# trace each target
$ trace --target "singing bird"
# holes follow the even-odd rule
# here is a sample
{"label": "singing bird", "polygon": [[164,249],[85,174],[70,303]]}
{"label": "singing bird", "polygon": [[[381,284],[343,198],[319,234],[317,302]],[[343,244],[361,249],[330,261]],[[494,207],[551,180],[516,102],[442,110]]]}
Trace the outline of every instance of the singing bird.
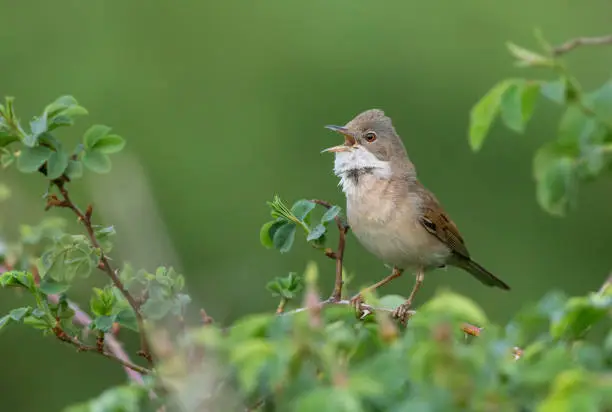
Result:
{"label": "singing bird", "polygon": [[[367,289],[373,290],[400,276],[407,269],[417,274],[415,284],[407,300],[395,310],[395,316],[405,318],[416,293],[422,285],[425,272],[448,265],[458,267],[470,273],[485,285],[510,290],[509,286],[473,260],[457,227],[440,205],[436,197],[419,182],[414,164],[410,160],[404,145],[391,120],[380,109],[371,109],[361,113],[344,126],[325,126],[344,136],[344,144],[323,150],[335,154],[334,173],[340,180],[339,184],[346,197],[346,210],[349,226],[363,247],[394,269],[391,274]],[[357,294],[353,303],[361,298]]]}

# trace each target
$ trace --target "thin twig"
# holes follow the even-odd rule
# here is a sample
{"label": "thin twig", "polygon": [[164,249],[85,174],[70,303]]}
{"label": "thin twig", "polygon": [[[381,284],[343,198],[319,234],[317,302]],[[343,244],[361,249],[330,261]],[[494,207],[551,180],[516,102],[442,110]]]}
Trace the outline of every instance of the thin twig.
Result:
{"label": "thin twig", "polygon": [[552,49],[553,56],[560,56],[567,53],[576,48],[580,46],[588,46],[605,45],[612,44],[612,35],[605,35],[607,36],[593,37],[581,37],[572,39]]}
{"label": "thin twig", "polygon": [[[385,312],[392,316],[395,310],[392,309],[377,307],[360,302],[355,303],[348,300],[343,300],[335,301],[330,298],[330,299],[318,302],[317,308],[321,308],[332,305],[337,305],[356,306],[360,314],[361,312],[361,320],[367,316],[376,312]],[[463,333],[473,336],[478,336],[482,333],[482,328],[465,322],[462,326]],[[311,305],[299,308],[286,312],[282,315],[290,315],[314,309]],[[417,312],[411,309],[408,313],[408,318],[413,317]]]}
{"label": "thin twig", "polygon": [[[129,356],[124,350],[121,343],[111,334],[106,334],[104,344],[113,355],[121,361],[131,365],[132,363],[130,360]],[[88,314],[81,310],[79,306],[73,302],[68,301],[68,305],[75,313],[72,321],[76,324],[87,328],[91,323],[91,319]],[[140,384],[144,383],[142,375],[134,369],[124,365],[124,368],[129,378],[135,382]],[[59,295],[48,295],[48,300],[55,304],[59,303]]]}
{"label": "thin twig", "polygon": [[[337,215],[335,219],[339,232],[339,236],[338,247],[336,251],[333,251],[327,248],[325,252],[328,257],[335,259],[336,263],[336,275],[334,287],[331,297],[332,300],[336,301],[340,301],[342,297],[343,277],[342,269],[343,267],[343,259],[346,241],[346,234],[350,227]],[[332,207],[331,203],[318,199],[312,199],[311,201],[327,208],[328,209]]]}
{"label": "thin twig", "polygon": [[119,363],[126,368],[131,369],[141,374],[146,375],[152,373],[149,369],[142,367],[124,359],[119,358],[112,353],[101,349],[97,346],[90,346],[83,343],[75,337],[68,335],[61,327],[58,322],[53,329],[53,331],[58,339],[71,344],[76,347],[78,351],[90,352],[94,352],[113,360]]}
{"label": "thin twig", "polygon": [[125,298],[135,313],[138,326],[141,344],[141,349],[139,354],[147,360],[151,369],[154,365],[151,352],[145,329],[144,320],[138,304],[131,294],[125,288],[115,271],[110,264],[109,260],[101,248],[94,231],[91,221],[91,217],[93,210],[91,206],[88,206],[86,213],[83,213],[71,199],[67,189],[66,189],[64,180],[60,178],[53,182],[59,190],[63,199],[58,201],[57,197],[51,197],[48,206],[64,207],[72,210],[75,214],[80,222],[82,222],[86,230],[91,243],[96,248],[100,250],[100,263],[97,267],[106,273],[117,288]]}

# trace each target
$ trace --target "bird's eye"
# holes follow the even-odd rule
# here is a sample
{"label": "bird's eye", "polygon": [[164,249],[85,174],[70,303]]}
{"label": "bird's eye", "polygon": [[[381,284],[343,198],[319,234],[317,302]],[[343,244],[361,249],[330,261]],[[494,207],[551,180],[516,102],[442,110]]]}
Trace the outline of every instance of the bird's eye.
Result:
{"label": "bird's eye", "polygon": [[369,132],[365,134],[365,138],[367,142],[371,143],[375,141],[377,137],[375,132]]}

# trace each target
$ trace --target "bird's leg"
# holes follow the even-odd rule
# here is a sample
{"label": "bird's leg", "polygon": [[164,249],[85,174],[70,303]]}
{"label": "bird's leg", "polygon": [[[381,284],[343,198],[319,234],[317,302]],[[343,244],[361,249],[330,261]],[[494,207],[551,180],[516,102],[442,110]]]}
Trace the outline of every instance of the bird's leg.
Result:
{"label": "bird's leg", "polygon": [[362,302],[362,295],[363,291],[369,292],[375,290],[380,287],[388,283],[392,280],[402,275],[403,269],[397,268],[399,267],[394,267],[391,274],[374,284],[368,287],[350,299],[351,304],[355,307],[359,313],[359,307]]}
{"label": "bird's leg", "polygon": [[414,286],[409,296],[406,301],[395,309],[393,316],[399,319],[404,323],[406,322],[412,302],[417,292],[420,288],[423,282],[424,278],[424,272],[422,269],[417,272]]}

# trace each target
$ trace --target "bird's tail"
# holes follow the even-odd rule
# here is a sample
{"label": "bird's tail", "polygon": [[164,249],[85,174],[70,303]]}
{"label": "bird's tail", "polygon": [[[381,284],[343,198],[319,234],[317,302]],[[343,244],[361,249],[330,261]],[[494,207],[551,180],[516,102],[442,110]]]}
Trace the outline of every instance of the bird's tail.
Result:
{"label": "bird's tail", "polygon": [[459,259],[455,263],[455,265],[465,270],[471,274],[484,284],[490,286],[498,287],[505,290],[510,290],[510,287],[504,282],[498,278],[474,261],[470,259]]}

